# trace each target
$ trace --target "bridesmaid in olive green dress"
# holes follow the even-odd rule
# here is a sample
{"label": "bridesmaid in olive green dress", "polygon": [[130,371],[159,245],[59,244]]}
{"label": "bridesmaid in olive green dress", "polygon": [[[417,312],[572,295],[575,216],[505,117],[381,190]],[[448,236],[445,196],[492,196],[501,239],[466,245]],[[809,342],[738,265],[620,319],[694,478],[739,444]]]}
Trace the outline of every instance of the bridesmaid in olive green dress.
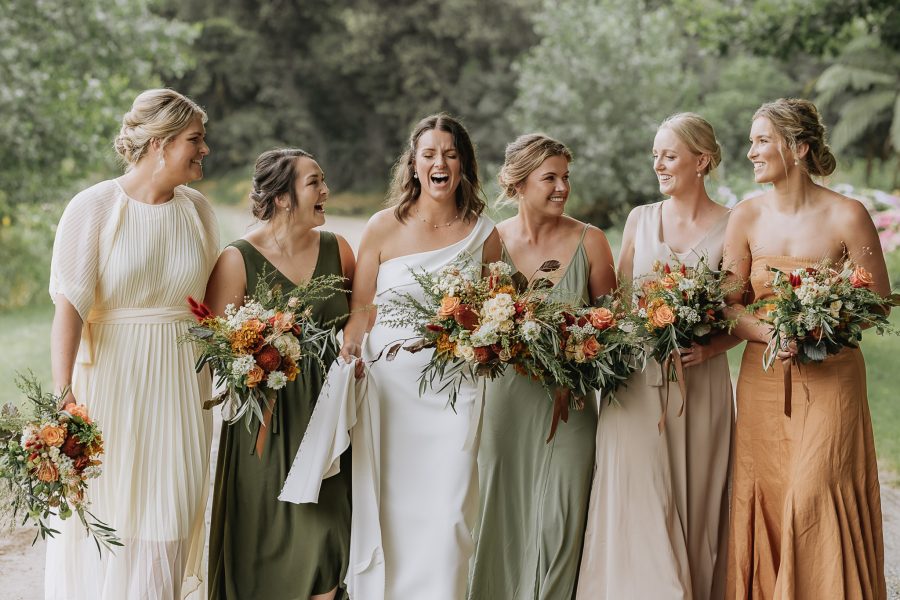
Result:
{"label": "bridesmaid in olive green dress", "polygon": [[[254,598],[332,600],[340,595],[338,588],[345,576],[348,559],[351,509],[349,453],[343,456],[340,474],[323,481],[318,504],[294,504],[278,501],[278,495],[303,437],[325,376],[314,366],[280,391],[267,427],[253,427],[249,433],[242,423],[222,428],[215,481],[209,553],[209,593],[211,600],[242,600]],[[254,215],[264,224],[228,246],[221,255],[208,284],[206,302],[219,315],[228,303],[240,304],[247,290],[254,290],[262,270],[286,290],[317,275],[336,274],[350,279],[355,265],[352,251],[343,237],[313,228],[324,224],[324,205],[329,194],[321,169],[312,156],[301,150],[288,149],[265,152],[257,161],[251,196]],[[349,313],[347,295],[339,294],[313,305],[313,316],[324,325]],[[333,352],[322,357],[327,366],[336,358]]]}
{"label": "bridesmaid in olive green dress", "polygon": [[[585,409],[570,412],[568,422],[561,423],[553,439],[546,444],[554,405],[541,385],[509,369],[502,378],[487,382],[482,436],[478,459],[481,499],[469,593],[470,600],[563,600],[574,596],[594,464],[597,405],[594,396],[584,399]],[[523,135],[507,147],[505,163],[498,177],[506,199],[517,201],[519,214],[497,225],[504,245],[504,260],[530,278],[545,260],[556,259],[563,265],[552,276],[557,298],[577,304],[590,304],[591,300],[614,289],[616,280],[611,249],[602,231],[562,214],[569,194],[568,168],[572,155],[564,144],[540,134]]]}

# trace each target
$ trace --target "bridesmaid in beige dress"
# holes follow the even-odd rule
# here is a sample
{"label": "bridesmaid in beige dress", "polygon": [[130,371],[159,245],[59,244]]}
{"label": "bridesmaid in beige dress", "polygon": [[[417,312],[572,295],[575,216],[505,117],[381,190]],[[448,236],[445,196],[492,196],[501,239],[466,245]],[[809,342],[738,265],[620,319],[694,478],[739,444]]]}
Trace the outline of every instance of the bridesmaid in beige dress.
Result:
{"label": "bridesmaid in beige dress", "polygon": [[[741,320],[734,333],[747,341],[738,381],[731,527],[726,598],[796,600],[829,598],[886,599],[880,493],[870,413],[867,401],[865,366],[861,350],[846,348],[822,362],[792,367],[791,412],[786,414],[782,368],[762,371],[762,356],[770,335],[770,326],[743,311],[741,293],[731,299]],[[887,269],[874,225],[864,205],[815,183],[810,176],[828,176],[835,168],[835,159],[824,140],[824,131],[816,106],[803,99],[782,99],[763,105],[755,114],[751,129],[748,157],[753,163],[755,182],[773,184],[768,191],[737,206],[726,233],[725,263],[739,278],[752,284],[752,296],[758,299],[770,294],[765,286],[772,278],[767,265],[785,270],[811,266],[824,256],[840,261],[846,254],[874,275],[872,289],[884,295],[890,291]],[[780,357],[789,360],[796,348],[791,346]]]}
{"label": "bridesmaid in beige dress", "polygon": [[[682,351],[688,398],[682,399],[677,385],[671,386],[663,433],[657,429],[667,392],[659,364],[651,361],[643,372],[636,373],[617,394],[617,402],[601,401],[596,446],[596,466],[577,593],[580,600],[661,599],[720,599],[724,592],[728,497],[729,459],[733,414],[732,389],[725,351],[738,342],[733,336],[718,335],[707,345],[695,345]],[[705,255],[712,265],[719,265],[729,211],[708,198],[703,179],[720,162],[720,150],[710,123],[693,113],[681,113],[668,118],[659,128],[653,144],[654,166],[661,192],[671,198],[634,209],[627,219],[619,262],[619,281],[637,280],[651,271],[654,262],[670,260],[673,255],[688,265]],[[684,414],[677,415],[684,399]]]}

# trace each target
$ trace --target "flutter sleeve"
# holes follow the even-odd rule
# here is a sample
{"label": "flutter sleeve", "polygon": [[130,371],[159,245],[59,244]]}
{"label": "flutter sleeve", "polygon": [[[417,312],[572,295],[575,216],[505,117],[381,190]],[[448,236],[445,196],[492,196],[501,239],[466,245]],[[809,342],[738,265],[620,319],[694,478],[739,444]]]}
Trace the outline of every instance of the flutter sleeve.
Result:
{"label": "flutter sleeve", "polygon": [[190,201],[195,215],[198,233],[202,240],[206,262],[206,269],[207,275],[211,273],[219,254],[219,227],[217,218],[213,208],[205,196],[198,191],[183,185],[181,189]]}
{"label": "flutter sleeve", "polygon": [[57,227],[52,255],[49,291],[54,303],[58,294],[62,294],[78,312],[82,321],[86,321],[94,302],[100,271],[100,235],[111,213],[111,208],[114,201],[114,191],[107,185],[99,184],[76,195],[67,206]]}

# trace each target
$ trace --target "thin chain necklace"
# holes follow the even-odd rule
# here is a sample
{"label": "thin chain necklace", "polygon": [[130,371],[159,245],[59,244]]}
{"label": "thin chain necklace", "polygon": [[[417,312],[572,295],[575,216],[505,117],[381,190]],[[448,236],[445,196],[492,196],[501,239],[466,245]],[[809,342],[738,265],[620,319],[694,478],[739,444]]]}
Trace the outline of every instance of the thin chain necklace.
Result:
{"label": "thin chain necklace", "polygon": [[460,217],[459,211],[454,218],[446,223],[442,224],[434,224],[429,221],[420,215],[419,211],[416,207],[416,215],[419,220],[435,229],[452,226]]}

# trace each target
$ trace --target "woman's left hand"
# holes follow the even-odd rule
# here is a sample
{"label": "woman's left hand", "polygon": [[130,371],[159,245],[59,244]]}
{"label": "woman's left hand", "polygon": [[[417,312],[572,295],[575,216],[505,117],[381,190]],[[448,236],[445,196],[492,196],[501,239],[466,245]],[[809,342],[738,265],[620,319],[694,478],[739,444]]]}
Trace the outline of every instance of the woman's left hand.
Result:
{"label": "woman's left hand", "polygon": [[790,341],[782,345],[781,349],[777,353],[777,358],[782,360],[786,360],[793,359],[798,353],[798,346],[796,340],[790,340]]}
{"label": "woman's left hand", "polygon": [[689,348],[684,348],[680,349],[682,363],[684,367],[689,367],[696,366],[708,360],[720,353],[709,344],[699,344],[694,341]]}

